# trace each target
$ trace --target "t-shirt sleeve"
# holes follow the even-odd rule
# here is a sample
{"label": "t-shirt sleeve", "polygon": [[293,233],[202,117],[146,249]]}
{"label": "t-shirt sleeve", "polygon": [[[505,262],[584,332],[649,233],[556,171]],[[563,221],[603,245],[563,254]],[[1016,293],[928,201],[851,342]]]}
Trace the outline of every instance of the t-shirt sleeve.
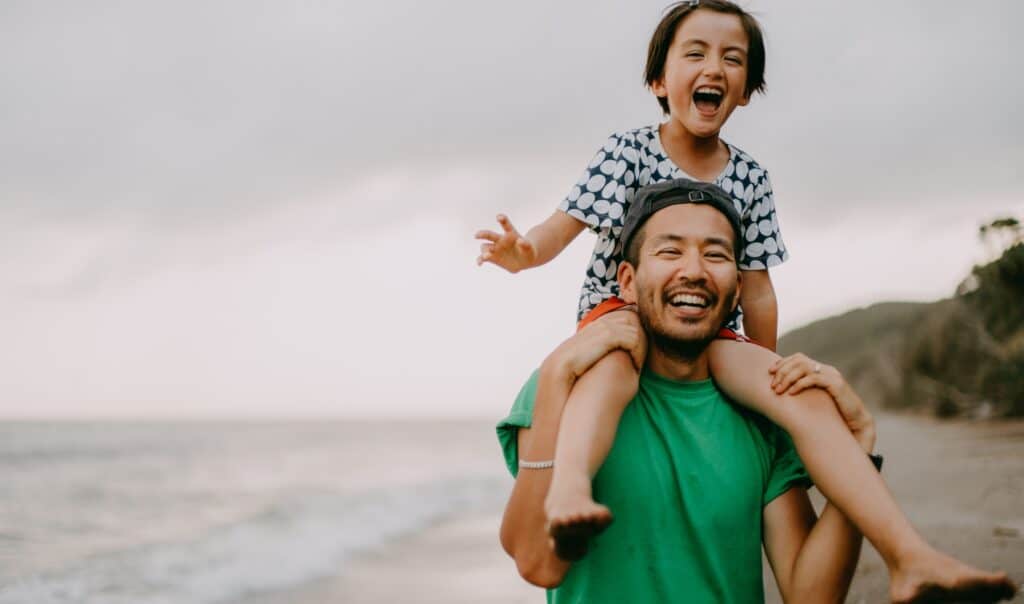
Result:
{"label": "t-shirt sleeve", "polygon": [[531,425],[539,371],[536,369],[521,389],[514,402],[508,416],[501,420],[496,427],[498,440],[501,447],[506,465],[513,477],[518,473],[518,428],[527,428]]}
{"label": "t-shirt sleeve", "polygon": [[765,270],[781,264],[789,258],[788,251],[781,236],[771,183],[767,172],[762,172],[759,177],[753,191],[753,195],[746,211],[741,215],[744,241],[739,264],[740,270]]}
{"label": "t-shirt sleeve", "polygon": [[772,425],[769,435],[769,442],[772,452],[772,462],[766,487],[764,493],[762,505],[765,506],[777,497],[794,487],[810,488],[813,483],[797,453],[791,439],[787,433],[777,426]]}
{"label": "t-shirt sleeve", "polygon": [[557,208],[582,222],[593,232],[607,231],[621,224],[624,213],[636,190],[636,170],[639,154],[633,143],[634,139],[614,133],[597,152],[579,179]]}

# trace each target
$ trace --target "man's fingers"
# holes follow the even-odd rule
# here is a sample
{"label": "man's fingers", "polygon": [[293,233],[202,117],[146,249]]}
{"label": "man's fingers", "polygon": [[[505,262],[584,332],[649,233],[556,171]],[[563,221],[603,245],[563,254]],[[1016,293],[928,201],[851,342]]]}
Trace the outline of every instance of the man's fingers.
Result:
{"label": "man's fingers", "polygon": [[777,383],[775,387],[775,392],[779,394],[783,393],[795,382],[807,373],[800,367],[792,365],[781,369],[776,375]]}
{"label": "man's fingers", "polygon": [[786,393],[790,395],[795,395],[809,388],[817,386],[816,381],[818,377],[814,374],[807,374],[796,381],[789,387]]}
{"label": "man's fingers", "polygon": [[789,357],[784,359],[780,359],[772,375],[771,386],[773,389],[777,389],[787,375],[794,370],[794,363],[790,362]]}

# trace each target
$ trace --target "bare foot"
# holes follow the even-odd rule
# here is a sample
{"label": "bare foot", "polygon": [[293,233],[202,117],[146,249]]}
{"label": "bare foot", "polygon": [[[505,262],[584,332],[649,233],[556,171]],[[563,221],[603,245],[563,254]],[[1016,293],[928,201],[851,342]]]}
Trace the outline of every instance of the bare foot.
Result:
{"label": "bare foot", "polygon": [[559,558],[568,561],[575,561],[580,559],[587,553],[590,539],[603,531],[614,520],[610,511],[606,506],[594,502],[589,491],[589,481],[575,489],[565,487],[557,488],[557,480],[552,485],[545,503],[545,509],[548,521],[548,530],[554,542],[554,551]]}
{"label": "bare foot", "polygon": [[911,561],[893,571],[890,584],[890,598],[896,604],[915,604],[951,602],[989,603],[1013,598],[1018,588],[1003,572],[993,573],[977,569],[935,550],[930,550],[922,554],[914,556]]}

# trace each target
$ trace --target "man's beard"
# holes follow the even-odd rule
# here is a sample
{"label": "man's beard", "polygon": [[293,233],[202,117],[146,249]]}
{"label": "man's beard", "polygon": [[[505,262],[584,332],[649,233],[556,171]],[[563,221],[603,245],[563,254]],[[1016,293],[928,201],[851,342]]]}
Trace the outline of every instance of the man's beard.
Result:
{"label": "man's beard", "polygon": [[685,339],[662,328],[662,324],[651,321],[651,312],[645,312],[644,304],[638,304],[639,318],[649,340],[649,346],[660,351],[669,357],[685,361],[691,361],[698,358],[717,337],[719,332],[735,306],[735,301],[738,288],[734,287],[720,298],[712,302],[717,304],[717,316],[709,317],[707,323],[707,328],[703,331]]}

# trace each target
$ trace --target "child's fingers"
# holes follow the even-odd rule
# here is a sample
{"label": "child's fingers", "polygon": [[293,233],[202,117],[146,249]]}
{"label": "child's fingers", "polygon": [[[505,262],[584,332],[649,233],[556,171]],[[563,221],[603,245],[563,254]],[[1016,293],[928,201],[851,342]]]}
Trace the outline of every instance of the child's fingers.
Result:
{"label": "child's fingers", "polygon": [[480,230],[475,235],[475,239],[486,240],[495,243],[499,241],[502,236],[492,231],[486,230]]}
{"label": "child's fingers", "polygon": [[518,236],[518,232],[512,224],[508,217],[500,213],[497,217],[498,222],[502,227],[506,234],[514,234]]}

